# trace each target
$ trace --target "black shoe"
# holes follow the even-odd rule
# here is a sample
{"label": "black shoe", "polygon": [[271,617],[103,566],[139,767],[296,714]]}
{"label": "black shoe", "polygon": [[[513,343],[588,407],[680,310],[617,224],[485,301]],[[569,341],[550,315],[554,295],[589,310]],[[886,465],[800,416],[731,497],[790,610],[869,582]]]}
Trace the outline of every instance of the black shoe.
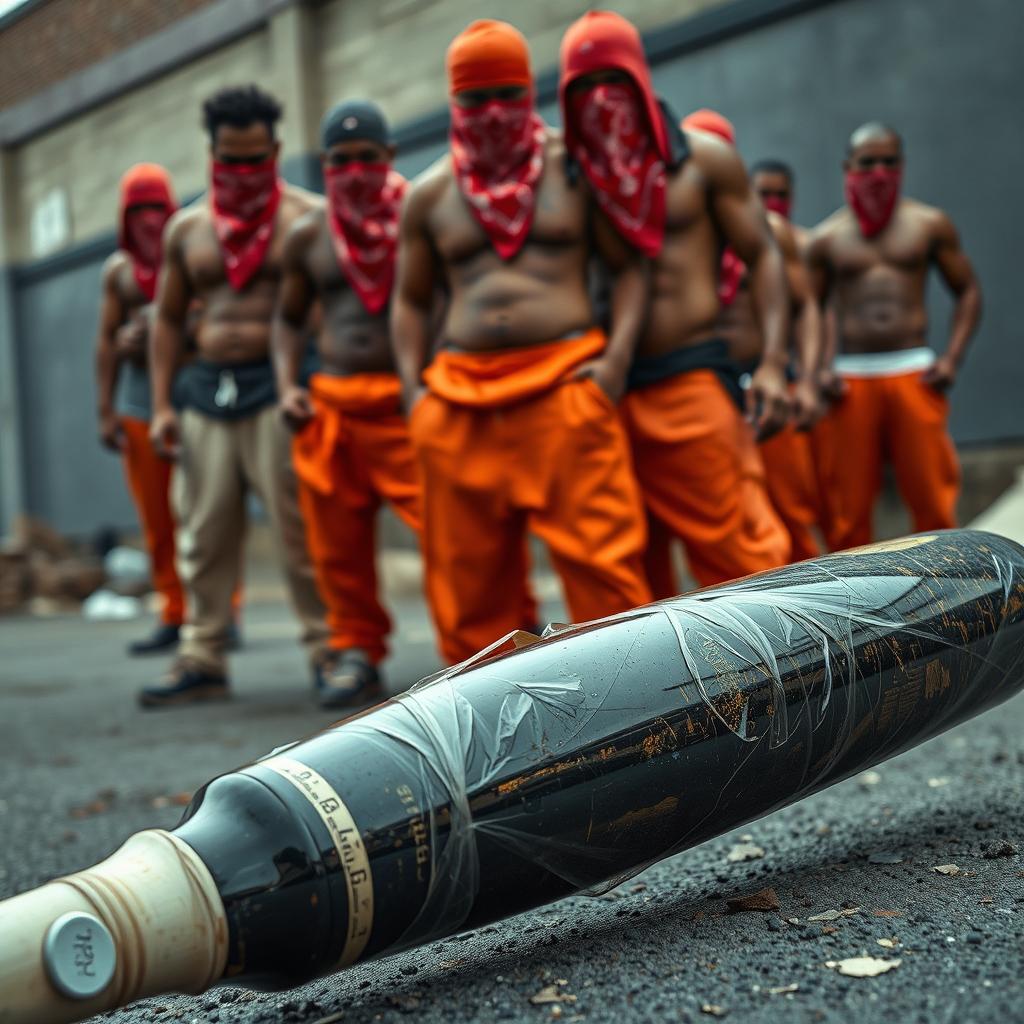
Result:
{"label": "black shoe", "polygon": [[354,648],[342,651],[334,651],[314,668],[315,683],[320,707],[326,709],[361,707],[377,702],[383,697],[383,686],[381,674],[362,649]]}
{"label": "black shoe", "polygon": [[145,656],[166,653],[176,648],[179,642],[180,634],[180,626],[160,623],[148,638],[130,643],[127,648],[127,653],[132,656]]}
{"label": "black shoe", "polygon": [[209,672],[189,663],[180,662],[173,665],[165,677],[156,685],[143,688],[138,695],[139,704],[144,708],[166,707],[229,699],[230,693],[227,680],[222,674]]}
{"label": "black shoe", "polygon": [[228,629],[226,636],[226,650],[230,652],[238,652],[243,646],[243,642],[240,628],[237,622],[232,622]]}

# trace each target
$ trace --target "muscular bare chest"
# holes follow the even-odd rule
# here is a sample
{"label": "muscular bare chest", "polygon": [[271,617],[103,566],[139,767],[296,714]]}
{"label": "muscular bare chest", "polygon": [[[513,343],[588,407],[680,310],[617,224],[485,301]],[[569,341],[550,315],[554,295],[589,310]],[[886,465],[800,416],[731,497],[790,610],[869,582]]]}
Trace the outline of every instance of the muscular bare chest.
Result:
{"label": "muscular bare chest", "polygon": [[387,319],[385,314],[370,314],[343,271],[337,257],[332,235],[325,221],[305,253],[305,265],[324,310],[326,327],[333,340],[358,345],[370,345],[387,327]]}
{"label": "muscular bare chest", "polygon": [[[219,288],[227,283],[227,278],[223,253],[210,218],[203,218],[194,225],[185,240],[182,254],[186,272],[195,290],[199,295]],[[279,212],[270,245],[261,266],[247,287],[257,283],[269,283],[276,286],[281,276],[281,260],[286,226]]]}
{"label": "muscular bare chest", "polygon": [[709,211],[705,180],[694,161],[689,161],[670,178],[666,201],[667,209],[665,238],[662,250],[655,264],[655,289],[661,294],[669,292],[678,296],[687,295],[687,301],[691,301],[693,288],[702,291],[713,290],[718,268],[721,242],[718,231]]}
{"label": "muscular bare chest", "polygon": [[929,235],[921,226],[913,224],[895,224],[875,239],[864,238],[852,222],[839,230],[831,246],[831,255],[834,272],[841,279],[849,280],[864,277],[878,271],[888,269],[908,275],[924,274],[927,270],[931,248]]}
{"label": "muscular bare chest", "polygon": [[307,269],[317,291],[321,298],[328,299],[339,290],[349,290],[349,285],[339,263],[331,234],[325,222],[319,229],[306,254],[305,260]]}
{"label": "muscular bare chest", "polygon": [[687,275],[689,285],[712,278],[717,272],[721,242],[718,231],[709,209],[705,179],[694,161],[690,159],[670,178],[666,199],[666,231],[662,252],[656,263],[656,283],[670,281],[673,289],[679,289],[679,274]]}
{"label": "muscular bare chest", "polygon": [[[587,224],[586,204],[581,188],[575,188],[567,182],[563,160],[548,156],[537,190],[531,226],[527,238],[527,246],[558,250],[582,244],[586,240]],[[433,210],[428,223],[436,247],[444,265],[455,266],[467,263],[484,254],[494,252],[490,238],[471,213],[468,201],[461,191],[455,179],[451,177]]]}
{"label": "muscular bare chest", "polygon": [[707,193],[704,178],[694,160],[688,160],[669,180],[666,201],[666,231],[670,234],[684,234],[700,226],[710,226],[710,218],[707,203]]}

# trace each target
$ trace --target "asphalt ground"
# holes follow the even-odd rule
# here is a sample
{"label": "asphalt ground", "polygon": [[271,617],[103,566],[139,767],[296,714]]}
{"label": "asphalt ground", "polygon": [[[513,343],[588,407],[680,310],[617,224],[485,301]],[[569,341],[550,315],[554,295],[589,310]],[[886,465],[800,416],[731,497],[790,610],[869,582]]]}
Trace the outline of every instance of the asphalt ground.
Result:
{"label": "asphalt ground", "polygon": [[[602,898],[576,898],[280,994],[221,987],[204,996],[155,998],[102,1018],[116,1023],[177,1021],[243,1024],[401,1021],[628,1022],[713,1020],[951,1022],[1024,1020],[1024,786],[1024,699],[1017,699],[875,770],[656,866]],[[149,622],[96,624],[75,616],[0,619],[0,897],[7,897],[104,858],[135,830],[174,825],[189,794],[207,779],[331,722],[311,701],[306,669],[279,587],[259,585],[257,572],[244,618],[245,648],[233,660],[235,699],[229,704],[152,713],[136,709],[134,690],[161,670],[162,660],[128,660],[122,650]],[[398,653],[386,667],[393,693],[438,667],[422,602],[406,595],[391,602],[399,625]],[[827,964],[865,955],[899,964],[875,977],[848,977]],[[778,910],[729,912],[728,899],[772,889]],[[737,844],[756,846],[764,855],[729,860]],[[941,874],[935,866],[957,864],[958,874]],[[547,605],[548,618],[561,617],[556,604]]]}

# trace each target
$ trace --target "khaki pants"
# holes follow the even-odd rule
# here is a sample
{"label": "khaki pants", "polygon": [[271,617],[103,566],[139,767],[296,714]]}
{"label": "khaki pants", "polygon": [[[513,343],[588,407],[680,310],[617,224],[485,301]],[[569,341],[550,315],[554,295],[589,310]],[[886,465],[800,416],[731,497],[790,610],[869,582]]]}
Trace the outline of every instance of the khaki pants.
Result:
{"label": "khaki pants", "polygon": [[317,591],[296,496],[296,483],[290,460],[290,437],[273,405],[251,416],[235,420],[213,419],[188,408],[181,415],[181,456],[173,477],[172,498],[179,528],[177,538],[178,572],[186,592],[187,615],[178,656],[214,672],[226,671],[225,640],[232,620],[232,593],[238,580],[246,522],[246,496],[250,489],[256,492],[266,509],[292,602],[302,627],[302,640],[314,658],[325,645],[327,633],[324,607]]}

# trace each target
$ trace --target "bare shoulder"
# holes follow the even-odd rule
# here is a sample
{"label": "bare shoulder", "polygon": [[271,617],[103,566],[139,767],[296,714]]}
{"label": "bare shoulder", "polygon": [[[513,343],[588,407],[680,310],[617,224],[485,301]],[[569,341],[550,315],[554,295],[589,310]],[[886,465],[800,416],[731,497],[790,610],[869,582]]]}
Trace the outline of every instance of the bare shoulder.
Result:
{"label": "bare shoulder", "polygon": [[118,249],[109,256],[104,262],[101,273],[101,279],[105,285],[109,285],[113,283],[117,276],[128,264],[130,260],[129,256],[124,250]]}
{"label": "bare shoulder", "polygon": [[919,219],[929,220],[944,213],[939,208],[932,206],[907,195],[901,195],[899,202],[899,206],[900,212]]}
{"label": "bare shoulder", "polygon": [[282,193],[282,199],[280,213],[288,230],[299,219],[309,212],[325,205],[325,199],[317,194],[300,187],[285,183]]}
{"label": "bare shoulder", "polygon": [[910,197],[904,197],[901,201],[901,210],[911,219],[911,223],[919,225],[926,230],[931,238],[938,240],[956,235],[956,229],[949,215],[942,209],[922,202]]}
{"label": "bare shoulder", "polygon": [[288,226],[285,237],[285,243],[286,249],[293,253],[297,254],[306,250],[313,244],[326,224],[324,203],[314,208],[307,209],[296,217]]}
{"label": "bare shoulder", "polygon": [[851,215],[846,207],[840,207],[817,225],[806,230],[806,251],[812,255],[819,255],[828,251],[832,243],[840,233],[849,228],[851,221]]}
{"label": "bare shoulder", "polygon": [[446,154],[438,159],[411,181],[403,201],[403,218],[409,223],[421,223],[441,198],[454,179],[450,156]]}
{"label": "bare shoulder", "polygon": [[686,131],[686,137],[691,159],[698,167],[709,184],[718,187],[733,185],[746,181],[746,171],[741,158],[735,148],[713,134],[697,131]]}
{"label": "bare shoulder", "polygon": [[284,200],[304,209],[311,209],[323,203],[325,199],[320,194],[297,185],[285,182],[282,189],[282,193]]}
{"label": "bare shoulder", "polygon": [[210,217],[209,208],[206,203],[197,202],[176,212],[167,223],[164,234],[164,245],[166,251],[173,251],[180,247],[191,234],[205,224],[210,224]]}
{"label": "bare shoulder", "polygon": [[771,233],[780,249],[788,258],[794,258],[798,256],[798,246],[795,231],[789,221],[777,213],[769,210],[766,214]]}
{"label": "bare shoulder", "polygon": [[326,226],[326,203],[322,202],[316,206],[306,210],[294,221],[289,230],[290,234],[303,234],[314,235],[317,231]]}
{"label": "bare shoulder", "polygon": [[176,235],[183,235],[205,223],[209,223],[211,219],[209,206],[204,202],[198,202],[178,210],[170,219],[165,229],[165,234]]}

